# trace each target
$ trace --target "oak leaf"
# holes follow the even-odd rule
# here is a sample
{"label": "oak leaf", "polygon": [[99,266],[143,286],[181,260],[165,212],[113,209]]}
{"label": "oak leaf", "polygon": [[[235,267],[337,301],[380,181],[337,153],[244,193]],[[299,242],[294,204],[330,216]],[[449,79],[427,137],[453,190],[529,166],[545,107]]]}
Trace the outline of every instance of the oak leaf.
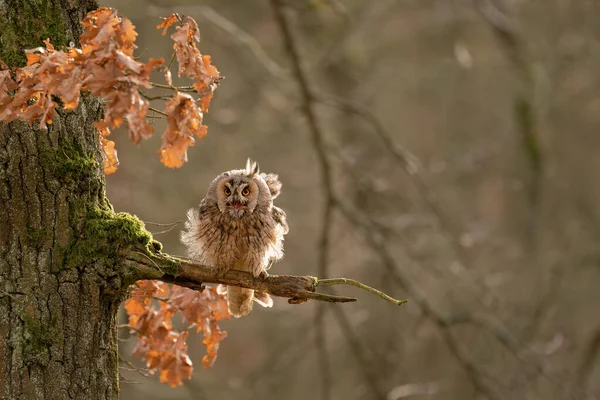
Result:
{"label": "oak leaf", "polygon": [[177,14],[172,14],[168,17],[164,18],[162,22],[155,27],[158,29],[162,29],[161,35],[166,36],[167,31],[169,27],[179,20],[179,18]]}

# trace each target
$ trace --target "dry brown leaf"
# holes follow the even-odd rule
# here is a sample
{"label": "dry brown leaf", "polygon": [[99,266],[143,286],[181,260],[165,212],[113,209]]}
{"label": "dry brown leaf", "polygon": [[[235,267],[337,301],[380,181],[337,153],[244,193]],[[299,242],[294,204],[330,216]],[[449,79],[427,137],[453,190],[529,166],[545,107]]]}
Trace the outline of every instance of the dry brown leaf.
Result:
{"label": "dry brown leaf", "polygon": [[[208,368],[215,363],[220,342],[228,335],[218,327],[217,320],[230,318],[224,294],[218,292],[215,287],[209,287],[200,292],[174,285],[170,288],[162,281],[137,281],[131,293],[131,297],[125,302],[125,308],[129,315],[129,325],[137,334],[138,342],[134,349],[134,354],[146,360],[146,366],[151,373],[159,372],[160,381],[174,387],[182,384],[183,380],[191,377],[193,365],[187,354],[187,329],[197,327],[197,331],[203,331],[207,353],[203,358],[203,368]],[[183,316],[184,329],[180,331],[173,328],[172,319],[178,312]],[[157,308],[152,299],[160,298]]]}
{"label": "dry brown leaf", "polygon": [[162,29],[161,35],[166,36],[167,31],[169,27],[178,21],[179,17],[175,14],[171,14],[169,17],[163,18],[162,22],[155,27],[158,29]]}
{"label": "dry brown leaf", "polygon": [[[82,23],[84,31],[80,37],[81,48],[70,47],[64,50],[58,50],[45,38],[43,47],[26,50],[27,65],[12,72],[4,64],[0,64],[0,120],[9,122],[18,118],[39,124],[42,130],[52,123],[59,98],[65,111],[71,111],[78,107],[81,90],[104,99],[106,106],[100,142],[106,174],[114,173],[118,165],[118,160],[114,142],[107,139],[110,127],[115,128],[127,121],[131,141],[137,143],[151,136],[153,129],[147,120],[150,103],[140,92],[140,88],[151,88],[150,75],[156,69],[163,71],[167,85],[173,85],[171,71],[163,65],[164,59],[151,59],[146,63],[140,62],[133,57],[137,35],[134,25],[126,18],[119,17],[116,10],[109,8],[100,8],[87,14]],[[202,113],[207,111],[221,78],[217,69],[212,65],[210,56],[201,54],[195,44],[201,39],[197,23],[188,16],[183,21],[175,13],[162,21],[157,28],[162,29],[164,35],[169,27],[179,21],[180,25],[171,36],[174,41],[175,54],[179,65],[179,74],[195,79],[193,84],[199,95],[197,99],[177,92],[173,98],[166,103],[168,126],[162,137],[163,141],[159,151],[161,160],[167,166],[173,168],[182,166],[187,160],[187,148],[195,144],[195,139],[205,137],[208,128],[202,124]]]}
{"label": "dry brown leaf", "polygon": [[192,96],[178,92],[176,96],[167,102],[165,112],[167,115],[167,128],[162,136],[163,142],[159,151],[161,160],[164,165],[170,168],[177,168],[182,166],[187,160],[187,148],[195,144],[194,136],[198,135],[203,136],[207,130],[203,128],[202,121],[203,116],[201,111],[196,104]]}
{"label": "dry brown leaf", "polygon": [[148,101],[142,98],[138,90],[134,90],[131,95],[131,103],[126,116],[129,128],[130,138],[133,143],[139,143],[142,139],[146,139],[152,136],[153,129],[147,121],[146,117],[149,107]]}
{"label": "dry brown leaf", "polygon": [[201,108],[203,112],[206,112],[207,111],[210,104],[211,99],[213,98],[214,94],[213,92],[209,92],[204,94],[200,101]]}
{"label": "dry brown leaf", "polygon": [[204,339],[202,343],[207,347],[207,354],[203,356],[202,362],[205,369],[211,368],[216,360],[219,347],[221,341],[227,337],[227,332],[223,331],[218,327],[216,319],[211,319],[204,327],[203,331],[204,333]]}

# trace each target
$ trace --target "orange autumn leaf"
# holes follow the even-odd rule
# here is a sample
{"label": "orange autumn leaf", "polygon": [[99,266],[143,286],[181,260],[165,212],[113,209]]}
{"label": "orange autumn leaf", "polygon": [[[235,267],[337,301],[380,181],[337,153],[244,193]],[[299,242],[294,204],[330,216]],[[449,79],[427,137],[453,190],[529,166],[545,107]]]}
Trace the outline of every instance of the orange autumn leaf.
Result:
{"label": "orange autumn leaf", "polygon": [[204,94],[200,101],[201,108],[203,112],[206,112],[207,111],[210,104],[211,99],[213,98],[214,94],[213,92],[209,92],[205,94]]}
{"label": "orange autumn leaf", "polygon": [[211,64],[211,56],[209,55],[203,55],[202,58],[203,64],[204,70],[205,68],[204,74],[212,78],[217,79],[221,76],[215,66]]}
{"label": "orange autumn leaf", "polygon": [[144,303],[138,299],[130,298],[125,301],[124,307],[130,317],[135,317],[137,322],[137,318],[147,311]]}
{"label": "orange autumn leaf", "polygon": [[118,169],[119,161],[117,156],[117,152],[115,148],[115,143],[106,137],[110,135],[110,131],[108,125],[105,120],[100,120],[93,125],[100,133],[100,148],[103,160],[103,164],[104,172],[107,176],[113,173]]}
{"label": "orange autumn leaf", "polygon": [[106,155],[106,157],[103,161],[104,174],[108,175],[113,174],[117,169],[119,165],[119,161],[117,156],[117,152],[115,148],[115,142],[113,141],[102,138],[102,146],[103,150]]}
{"label": "orange autumn leaf", "polygon": [[128,18],[122,18],[122,20],[118,27],[118,30],[116,30],[116,38],[120,46],[121,51],[122,51],[129,56],[132,56],[134,49],[138,47],[134,43],[138,34],[135,30],[135,27]]}
{"label": "orange autumn leaf", "polygon": [[11,106],[12,98],[10,94],[12,91],[16,90],[18,86],[16,82],[15,82],[11,73],[4,64],[0,62],[0,120],[12,120],[13,117],[15,117],[15,113]]}
{"label": "orange autumn leaf", "polygon": [[[194,367],[187,353],[187,343],[188,331],[192,328],[205,333],[203,343],[207,348],[207,353],[203,358],[203,367],[208,368],[215,363],[220,342],[226,338],[227,333],[219,329],[217,321],[230,318],[225,295],[213,287],[208,287],[200,292],[174,285],[170,287],[162,281],[137,281],[131,292],[131,297],[126,301],[125,308],[129,316],[129,325],[137,335],[137,342],[133,353],[146,361],[146,367],[150,373],[158,372],[160,381],[168,384],[173,387],[181,385],[184,379],[190,379]],[[179,313],[183,318],[183,328],[178,330],[173,327],[172,318]]]}
{"label": "orange autumn leaf", "polygon": [[162,29],[161,35],[166,36],[167,31],[169,27],[173,24],[178,21],[179,17],[175,14],[171,14],[169,17],[163,18],[162,22],[156,26],[156,29]]}
{"label": "orange autumn leaf", "polygon": [[164,144],[159,151],[161,163],[169,168],[181,168],[187,160],[187,148],[194,145],[194,139],[189,137],[180,137],[168,143]]}
{"label": "orange autumn leaf", "polygon": [[170,168],[177,168],[182,166],[187,160],[187,149],[195,144],[194,136],[196,136],[200,133],[200,138],[207,132],[202,123],[203,114],[196,104],[192,96],[188,94],[178,92],[176,96],[167,102],[165,112],[168,124],[166,129],[162,136],[163,142],[159,151],[161,162],[166,166]]}
{"label": "orange autumn leaf", "polygon": [[[50,126],[58,107],[70,112],[78,107],[81,91],[88,92],[104,100],[104,115],[100,138],[100,146],[106,175],[114,173],[119,164],[114,141],[108,139],[109,129],[121,126],[126,122],[131,142],[137,143],[152,136],[154,130],[147,119],[156,118],[156,114],[149,116],[150,102],[142,89],[152,89],[155,85],[149,79],[154,70],[162,71],[168,86],[173,86],[171,72],[162,59],[150,59],[145,63],[134,58],[135,41],[138,35],[130,20],[119,16],[116,10],[109,8],[100,8],[87,14],[82,22],[83,32],[79,37],[80,48],[72,47],[57,50],[47,37],[42,46],[25,51],[27,66],[11,71],[0,60],[0,120],[9,122],[19,118],[39,125],[40,129],[45,130]],[[178,23],[172,36],[180,75],[193,79],[192,84],[198,94],[195,98],[176,92],[166,104],[166,116],[169,125],[162,137],[163,141],[159,151],[161,162],[169,168],[181,167],[187,160],[187,149],[195,144],[195,140],[206,135],[207,127],[202,124],[203,112],[207,112],[216,89],[222,78],[208,55],[202,55],[196,45],[200,38],[198,24],[190,17],[181,18],[174,14],[162,20],[157,28],[162,29],[164,34],[171,25]]]}
{"label": "orange autumn leaf", "polygon": [[55,50],[54,46],[50,43],[50,38],[46,38],[48,39],[43,40],[43,42],[46,46],[46,49],[50,51],[54,51]]}
{"label": "orange autumn leaf", "polygon": [[139,92],[140,91],[134,91],[131,95],[129,108],[126,114],[127,121],[129,126],[130,138],[133,143],[138,143],[143,139],[151,137],[153,130],[152,126],[150,126],[146,118],[147,113],[149,108],[149,104],[147,100],[143,99]]}
{"label": "orange autumn leaf", "polygon": [[39,54],[34,53],[30,50],[29,50],[27,51],[26,52],[27,66],[29,66],[31,65],[39,62],[41,58],[41,55]]}
{"label": "orange autumn leaf", "polygon": [[203,328],[204,335],[204,339],[202,342],[207,348],[207,354],[203,356],[202,360],[204,369],[207,369],[211,368],[216,360],[219,347],[221,341],[227,337],[227,332],[223,331],[218,327],[216,319],[211,319]]}

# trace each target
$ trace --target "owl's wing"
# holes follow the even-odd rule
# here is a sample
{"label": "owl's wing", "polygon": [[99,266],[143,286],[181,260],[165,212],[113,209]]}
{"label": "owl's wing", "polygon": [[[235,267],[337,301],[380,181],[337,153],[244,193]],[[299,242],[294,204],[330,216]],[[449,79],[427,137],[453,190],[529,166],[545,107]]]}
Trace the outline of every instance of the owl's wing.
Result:
{"label": "owl's wing", "polygon": [[206,213],[208,209],[208,206],[207,202],[205,198],[203,198],[200,203],[198,207],[198,215],[200,216],[205,213]]}
{"label": "owl's wing", "polygon": [[268,173],[261,173],[260,175],[264,180],[268,187],[271,194],[271,198],[274,199],[279,196],[281,192],[282,184],[277,174]]}
{"label": "owl's wing", "polygon": [[199,206],[189,209],[187,213],[187,220],[185,224],[186,230],[182,231],[180,235],[180,240],[186,247],[188,256],[193,259],[197,259],[204,262],[209,262],[202,257],[204,256],[205,228],[206,224],[210,221],[207,214],[209,212],[207,203],[205,199],[200,202]]}
{"label": "owl's wing", "polygon": [[276,223],[280,225],[282,225],[281,226],[283,230],[283,235],[287,234],[289,231],[289,227],[287,221],[286,213],[281,209],[273,205],[272,210],[272,216]]}

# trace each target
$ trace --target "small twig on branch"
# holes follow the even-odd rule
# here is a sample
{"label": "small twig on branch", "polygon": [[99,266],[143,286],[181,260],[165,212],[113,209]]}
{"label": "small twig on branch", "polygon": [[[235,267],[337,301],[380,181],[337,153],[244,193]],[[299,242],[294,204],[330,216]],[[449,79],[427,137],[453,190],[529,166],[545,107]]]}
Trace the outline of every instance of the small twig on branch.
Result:
{"label": "small twig on branch", "polygon": [[145,99],[150,101],[157,100],[168,100],[172,98],[173,97],[163,95],[155,96],[150,96],[142,91],[140,91],[140,93]]}
{"label": "small twig on branch", "polygon": [[143,220],[144,224],[149,225],[147,224],[151,225],[167,227],[173,226],[181,223],[184,220],[180,220],[170,223],[160,223],[149,221],[147,221]]}
{"label": "small twig on branch", "polygon": [[173,52],[169,62],[166,67],[167,69],[171,69],[170,68],[172,64],[175,59],[176,54],[177,53]]}
{"label": "small twig on branch", "polygon": [[[150,375],[146,369],[135,366],[131,361],[127,360],[126,360],[119,355],[118,360],[119,358],[119,363],[125,364],[128,368],[120,367],[119,368],[124,370],[133,371],[138,373],[145,377],[150,377]],[[136,382],[131,382],[134,383]]]}
{"label": "small twig on branch", "polygon": [[170,232],[171,231],[179,224],[184,221],[180,220],[179,220],[172,223],[168,223],[166,224],[162,223],[158,223],[147,221],[142,221],[146,224],[148,224],[158,226],[168,227],[168,228],[162,231],[156,232],[152,232],[153,235],[158,235]]}
{"label": "small twig on branch", "polygon": [[322,286],[343,284],[352,285],[371,292],[376,294],[385,300],[394,303],[398,305],[402,305],[408,302],[408,300],[399,300],[395,299],[384,293],[378,290],[353,279],[343,278],[329,278],[327,279],[320,279],[317,284],[317,286]]}
{"label": "small twig on branch", "polygon": [[153,107],[149,107],[148,109],[154,112],[163,116],[168,117],[168,115],[162,111],[159,110]]}
{"label": "small twig on branch", "polygon": [[197,90],[192,86],[186,86],[178,87],[162,84],[151,82],[149,82],[151,86],[158,88],[169,89],[174,91],[187,92],[194,92]]}
{"label": "small twig on branch", "polygon": [[[130,268],[138,279],[154,279],[198,290],[203,289],[203,284],[207,283],[241,287],[247,288],[268,293],[273,296],[288,298],[288,302],[292,304],[299,304],[312,299],[325,302],[336,303],[356,302],[357,298],[317,293],[316,289],[320,284],[319,278],[311,276],[271,275],[265,278],[256,278],[251,274],[243,271],[231,270],[224,274],[218,275],[209,267],[159,253],[148,255],[132,249],[123,253],[124,258],[123,262],[126,267]],[[347,284],[357,286],[353,283],[345,283],[340,280],[340,284]],[[364,285],[359,287],[371,291]],[[391,302],[398,304],[398,299]]]}

